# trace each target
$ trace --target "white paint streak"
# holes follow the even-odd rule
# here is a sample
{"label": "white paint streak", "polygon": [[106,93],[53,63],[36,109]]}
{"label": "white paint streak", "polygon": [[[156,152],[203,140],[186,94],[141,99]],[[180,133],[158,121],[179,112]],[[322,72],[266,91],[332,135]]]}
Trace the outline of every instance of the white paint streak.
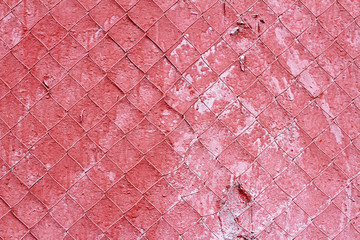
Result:
{"label": "white paint streak", "polygon": [[338,127],[334,124],[330,125],[330,130],[331,132],[334,136],[337,143],[337,144],[341,144],[343,143],[342,139],[344,138],[343,134],[341,132],[340,128]]}

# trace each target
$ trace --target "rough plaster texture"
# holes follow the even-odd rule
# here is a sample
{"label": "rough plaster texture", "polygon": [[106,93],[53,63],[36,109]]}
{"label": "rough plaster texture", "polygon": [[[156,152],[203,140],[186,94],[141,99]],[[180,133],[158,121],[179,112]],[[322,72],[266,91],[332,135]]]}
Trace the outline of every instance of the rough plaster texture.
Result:
{"label": "rough plaster texture", "polygon": [[144,240],[171,239],[360,239],[360,136],[360,57],[359,0],[225,0],[115,0],[0,0],[0,239],[140,239]]}

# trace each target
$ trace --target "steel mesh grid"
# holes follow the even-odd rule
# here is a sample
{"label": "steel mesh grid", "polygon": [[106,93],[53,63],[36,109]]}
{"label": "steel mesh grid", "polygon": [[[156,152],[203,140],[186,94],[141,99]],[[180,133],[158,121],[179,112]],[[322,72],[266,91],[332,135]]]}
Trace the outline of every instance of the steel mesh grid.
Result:
{"label": "steel mesh grid", "polygon": [[[37,99],[36,102],[31,107],[23,106],[26,110],[24,111],[27,117],[36,120],[33,120],[36,123],[39,122],[41,124],[41,119],[38,118],[32,109],[36,106],[38,102],[44,98],[52,99],[57,106],[65,110],[66,114],[61,116],[61,120],[51,127],[43,125],[46,130],[40,137],[35,138],[36,142],[32,143],[30,138],[30,143],[26,142],[27,139],[19,133],[16,128],[20,128],[20,133],[22,129],[20,123],[26,119],[20,117],[12,127],[10,122],[12,115],[10,107],[9,113],[2,112],[1,117],[6,125],[3,128],[7,130],[2,134],[2,140],[9,142],[8,138],[11,136],[12,138],[17,140],[22,146],[26,146],[28,154],[31,154],[32,157],[36,159],[38,163],[41,163],[46,170],[46,172],[39,176],[33,184],[29,186],[28,184],[22,183],[23,180],[16,176],[16,166],[25,161],[26,157],[19,161],[16,161],[15,164],[11,164],[11,159],[3,159],[3,169],[7,169],[3,171],[2,178],[2,191],[4,188],[4,181],[17,181],[19,185],[28,185],[27,188],[29,192],[27,195],[30,195],[31,189],[43,176],[47,175],[62,188],[65,193],[63,199],[65,199],[65,197],[72,200],[68,200],[74,202],[81,210],[81,218],[91,212],[92,209],[97,209],[95,207],[102,199],[106,199],[111,202],[114,207],[118,205],[107,194],[110,189],[105,190],[89,177],[86,178],[87,173],[96,166],[92,166],[89,169],[82,168],[83,171],[81,178],[79,176],[75,182],[71,183],[67,189],[59,182],[51,176],[52,168],[56,168],[61,161],[65,161],[63,156],[57,163],[50,167],[47,166],[29,151],[43,139],[42,137],[48,134],[53,142],[54,141],[66,151],[66,156],[79,167],[83,167],[77,162],[77,159],[71,156],[71,153],[67,154],[80,140],[78,136],[73,144],[69,144],[69,146],[61,146],[62,144],[51,136],[62,133],[61,129],[57,132],[52,129],[56,129],[56,126],[68,119],[73,124],[78,124],[76,128],[82,127],[85,115],[88,114],[83,109],[76,120],[69,112],[73,109],[75,105],[87,97],[89,97],[90,103],[96,105],[96,108],[100,108],[102,120],[99,120],[85,131],[85,126],[83,130],[78,131],[82,132],[81,139],[85,138],[94,129],[102,123],[102,120],[107,121],[109,125],[118,130],[110,129],[116,132],[116,142],[108,143],[105,141],[100,143],[91,139],[96,138],[92,133],[88,138],[91,142],[104,153],[104,158],[107,158],[112,164],[116,164],[107,154],[119,142],[127,138],[127,135],[134,131],[142,123],[146,121],[148,127],[157,132],[162,132],[160,142],[158,142],[144,152],[142,152],[143,149],[137,149],[142,156],[130,169],[125,170],[118,166],[119,169],[124,173],[124,176],[117,180],[120,182],[123,178],[131,185],[131,187],[137,189],[141,196],[129,210],[126,211],[121,210],[120,207],[117,207],[121,212],[114,222],[109,223],[110,225],[105,227],[97,225],[100,223],[96,221],[96,212],[95,215],[83,218],[89,221],[86,224],[96,227],[92,229],[100,230],[102,238],[111,238],[111,229],[115,228],[122,229],[116,223],[129,224],[137,235],[136,237],[141,237],[145,239],[150,238],[157,235],[149,236],[148,231],[154,233],[156,226],[160,223],[169,226],[169,232],[177,233],[179,237],[186,239],[186,232],[190,232],[191,228],[202,227],[204,232],[208,232],[209,235],[206,236],[221,239],[245,238],[245,239],[258,238],[261,239],[265,237],[267,234],[277,234],[283,238],[301,237],[302,232],[313,226],[317,231],[327,235],[328,238],[335,238],[337,234],[340,234],[345,227],[345,225],[358,235],[357,229],[352,225],[354,221],[356,221],[356,217],[350,219],[345,217],[347,221],[346,224],[342,225],[343,229],[338,229],[342,231],[337,231],[336,235],[330,235],[322,229],[320,223],[316,224],[311,223],[327,209],[324,208],[316,214],[310,217],[310,220],[299,229],[301,229],[296,234],[289,234],[285,228],[279,226],[276,220],[283,213],[286,213],[293,201],[292,205],[296,205],[298,208],[305,210],[300,207],[295,200],[303,192],[306,187],[311,185],[318,176],[320,176],[326,169],[329,169],[334,166],[347,177],[346,187],[354,185],[351,183],[356,181],[357,173],[352,176],[347,176],[344,170],[341,169],[334,160],[340,151],[351,145],[354,146],[357,151],[356,144],[352,145],[352,141],[356,140],[356,137],[350,137],[350,140],[336,152],[335,156],[326,156],[332,160],[328,163],[328,166],[314,177],[308,176],[310,180],[305,186],[303,186],[300,192],[297,192],[295,196],[291,196],[285,191],[282,191],[276,180],[279,179],[282,174],[285,173],[287,168],[284,169],[274,177],[272,179],[271,187],[277,187],[281,192],[289,196],[290,200],[287,200],[286,206],[282,209],[280,213],[271,213],[267,210],[268,206],[261,206],[256,199],[262,199],[260,197],[263,194],[266,197],[264,192],[266,192],[267,187],[270,189],[270,184],[262,187],[256,195],[250,193],[252,186],[245,186],[241,180],[241,176],[245,175],[245,171],[240,176],[234,176],[236,174],[230,171],[219,159],[222,153],[231,145],[235,143],[241,146],[242,143],[236,140],[255,124],[252,123],[249,126],[246,126],[239,135],[231,131],[222,121],[223,113],[230,108],[234,102],[239,102],[239,105],[249,112],[255,120],[253,121],[269,135],[270,141],[278,146],[278,141],[287,129],[293,129],[288,127],[294,124],[307,135],[306,131],[302,130],[301,127],[297,124],[297,116],[301,115],[301,111],[297,115],[294,115],[279,104],[282,110],[291,116],[291,122],[286,123],[286,127],[283,127],[275,136],[272,136],[259,118],[262,113],[271,108],[269,103],[265,108],[255,112],[253,109],[248,109],[244,106],[244,100],[241,100],[239,97],[241,94],[236,94],[230,86],[228,86],[221,76],[227,69],[235,64],[239,64],[242,72],[248,71],[257,78],[248,87],[242,91],[245,93],[253,84],[258,84],[263,87],[267,92],[272,94],[270,90],[261,82],[261,75],[276,62],[279,63],[289,74],[294,74],[277,61],[279,57],[295,45],[305,49],[307,48],[302,44],[301,37],[306,30],[302,30],[298,36],[293,37],[292,42],[286,49],[283,49],[281,53],[276,55],[273,53],[274,59],[267,67],[258,71],[258,69],[251,70],[253,66],[246,66],[251,63],[248,63],[247,54],[259,44],[271,51],[262,38],[266,30],[277,23],[281,24],[286,28],[281,22],[282,14],[276,14],[277,20],[271,23],[268,28],[261,31],[260,27],[262,12],[257,17],[256,14],[250,17],[259,18],[260,23],[255,24],[255,32],[251,25],[242,19],[242,16],[246,16],[247,11],[239,12],[233,7],[237,4],[230,1],[226,2],[213,1],[204,12],[196,8],[199,7],[197,1],[192,2],[179,2],[175,1],[172,3],[173,7],[169,6],[167,9],[163,9],[160,17],[157,17],[157,20],[153,22],[152,25],[146,28],[150,29],[157,24],[163,16],[167,16],[166,14],[172,9],[181,4],[190,5],[199,12],[192,12],[190,14],[198,16],[196,20],[201,19],[210,26],[211,26],[204,16],[207,12],[218,6],[218,9],[223,9],[222,13],[226,17],[230,10],[236,12],[237,16],[233,22],[226,25],[226,30],[218,33],[218,39],[212,42],[211,46],[206,47],[205,50],[199,50],[189,42],[186,30],[195,24],[195,21],[184,30],[181,30],[174,23],[172,27],[177,29],[181,34],[177,40],[182,39],[184,43],[192,47],[199,56],[183,69],[179,69],[173,61],[176,62],[176,59],[171,59],[171,56],[167,54],[170,50],[164,52],[163,50],[160,58],[157,60],[166,59],[171,65],[180,74],[179,78],[171,84],[165,92],[149,80],[148,75],[144,72],[144,75],[141,80],[137,81],[136,85],[126,92],[111,79],[107,74],[111,72],[111,69],[103,69],[104,67],[96,63],[96,60],[92,59],[90,51],[94,49],[106,39],[117,44],[117,46],[121,48],[120,44],[114,40],[109,32],[116,23],[112,23],[109,31],[101,30],[105,32],[103,38],[96,43],[90,50],[83,46],[87,51],[76,63],[66,68],[66,75],[72,79],[70,81],[76,82],[81,89],[82,84],[71,75],[71,69],[83,59],[85,59],[88,55],[91,62],[106,73],[96,85],[84,91],[87,93],[82,95],[81,99],[77,99],[74,103],[68,106],[63,106],[58,102],[59,100],[54,99],[51,93],[53,92],[50,90],[55,89],[66,78],[65,76],[55,86],[50,86],[47,79],[37,79],[37,77],[32,74],[32,68],[43,59],[55,52],[54,49],[66,38],[70,36],[74,41],[81,45],[77,40],[71,36],[72,29],[75,28],[80,21],[87,16],[96,23],[90,14],[85,13],[82,18],[76,21],[76,24],[67,30],[68,33],[50,49],[47,49],[47,53],[43,55],[41,59],[38,59],[32,67],[27,67],[28,74],[38,80],[46,92],[41,99]],[[151,203],[147,198],[151,198],[147,194],[160,181],[165,182],[169,186],[172,186],[171,181],[168,181],[166,177],[172,174],[161,174],[161,171],[155,165],[146,159],[147,153],[150,152],[163,142],[167,142],[172,151],[176,152],[181,157],[181,164],[184,164],[188,168],[191,173],[197,176],[200,181],[202,181],[202,189],[185,196],[181,194],[181,200],[178,200],[173,203],[177,205],[185,204],[186,208],[192,208],[200,217],[184,229],[174,224],[177,224],[166,219],[171,219],[171,217],[166,217],[173,207],[162,214],[163,211],[159,209],[154,203]],[[143,114],[140,120],[136,119],[139,122],[130,129],[124,131],[121,127],[117,125],[114,119],[112,119],[106,115],[111,111],[111,109],[105,109],[96,102],[96,98],[100,93],[92,95],[90,92],[98,87],[99,84],[106,81],[116,86],[119,92],[116,98],[116,104],[110,104],[112,107],[119,103],[123,99],[127,99],[132,108],[135,108]],[[192,131],[192,124],[186,119],[186,112],[194,105],[195,101],[202,100],[203,103],[207,91],[217,84],[221,84],[236,97],[221,109],[215,112],[211,108],[212,106],[207,106],[204,104],[211,115],[216,116],[211,120],[211,125],[199,133]],[[202,58],[211,55],[214,48],[214,44],[218,42],[224,45],[229,51],[232,51],[237,54],[236,58],[232,59],[228,66],[217,72],[212,66],[218,67],[209,60],[202,60],[210,70],[211,72],[216,73],[218,79],[216,81],[205,87],[205,90],[200,91],[189,82],[189,78],[185,76],[185,73],[201,56]],[[176,122],[176,125],[170,128],[171,130],[166,129],[166,132],[150,119],[148,119],[154,106],[157,106],[158,103],[164,103],[167,106],[173,109],[180,110],[182,108],[170,105],[174,104],[168,96],[175,85],[185,83],[188,87],[194,89],[196,97],[191,102],[192,104],[178,114],[180,116],[180,121]],[[214,186],[210,187],[208,183],[210,181],[199,176],[198,169],[192,169],[188,155],[186,154],[191,151],[191,146],[199,147],[201,150],[200,154],[211,154],[216,164],[217,169],[225,169],[231,175],[231,184],[222,196],[213,189]],[[71,229],[80,222],[79,218],[68,226],[64,226],[60,222],[63,222],[63,219],[52,215],[58,214],[53,210],[62,200],[60,200],[53,206],[46,208],[46,212],[48,215],[41,214],[41,220],[37,221],[34,226],[27,226],[23,219],[16,214],[16,208],[18,209],[26,195],[22,196],[20,201],[16,201],[15,204],[6,201],[5,198],[9,198],[4,191],[1,196],[6,206],[10,208],[5,211],[2,217],[3,222],[8,221],[10,223],[12,220],[9,216],[11,216],[24,226],[24,234],[19,238],[35,238],[35,239],[43,239],[35,234],[33,231],[41,221],[51,221],[47,217],[49,217],[58,224],[66,235],[65,238],[73,238],[73,239],[81,238],[81,236],[77,236],[75,230],[71,233]],[[86,210],[71,193],[68,193],[81,179],[87,179],[101,191],[104,196],[88,209]],[[143,163],[147,164],[162,176],[144,190],[138,189],[125,175]],[[200,214],[195,204],[189,200],[192,196],[205,189],[221,203],[221,206],[216,213],[205,215]],[[138,222],[132,218],[130,220],[128,212],[131,212],[140,203],[145,202],[158,212],[159,217],[156,217],[155,221],[147,229],[141,229]],[[134,96],[133,91],[138,86],[142,87],[140,83],[146,83],[148,88],[155,89],[153,87],[157,88],[155,92],[160,92],[161,98],[156,100],[153,104],[145,107],[138,103],[137,104],[127,99],[129,95]],[[242,28],[250,29],[256,35],[256,40],[247,49],[240,54],[224,39],[230,35],[230,31],[232,36],[241,33]],[[342,112],[334,116],[329,116],[334,114],[327,113],[329,117],[328,123],[324,129],[322,129],[313,137],[310,137],[311,140],[306,142],[301,150],[293,155],[288,155],[293,165],[300,169],[302,168],[297,164],[296,160],[308,146],[310,146],[313,142],[316,145],[319,143],[320,136],[331,128],[336,128],[344,132],[336,120],[340,117]],[[233,137],[225,145],[224,149],[219,150],[216,147],[214,149],[212,145],[207,143],[207,137],[213,139],[205,134],[210,130],[217,131],[212,128],[214,126],[221,127],[221,130]],[[189,139],[189,143],[183,148],[175,145],[173,141],[176,141],[170,136],[175,135],[180,127],[188,128],[188,131],[192,132],[192,139]],[[147,42],[153,44],[154,48],[161,48],[156,42],[146,35],[147,30],[141,38],[136,41],[137,43],[127,50],[121,49],[126,55],[116,60],[118,62],[126,58],[141,71],[144,66],[136,66],[137,64],[127,56],[127,53],[131,54],[133,52],[132,49],[136,49],[136,45],[140,43],[142,39],[146,39]],[[305,85],[299,81],[299,76],[309,68],[310,64],[307,65],[301,72],[291,77],[296,80],[280,92],[276,97],[274,94],[271,103],[277,102],[277,98],[285,93],[291,87],[296,84]],[[19,101],[19,103],[23,104],[20,98],[13,93],[13,89],[26,79],[24,78],[13,86],[9,86],[9,83],[3,81],[3,84],[10,90],[6,91],[4,86],[5,94],[3,94],[2,99],[4,103],[7,96]],[[12,54],[14,48],[19,45],[21,41],[31,34],[32,28],[29,29],[29,33],[21,39],[14,46],[7,46],[8,50],[6,50],[2,60],[9,62],[7,57],[11,56],[23,65],[26,66],[21,60]],[[231,208],[232,195],[234,189],[238,189],[240,197],[240,202],[243,201],[244,206],[238,209],[226,209]],[[317,94],[319,96],[332,86],[335,86],[345,92],[346,95],[350,95],[335,81],[339,75],[352,65],[348,63],[346,69],[341,69],[341,72],[332,77],[334,80]],[[261,166],[262,164],[258,162],[258,157],[261,153],[253,154],[249,152],[248,154],[252,155],[254,161],[247,167],[246,170],[252,169],[252,166],[256,165],[259,168],[263,169],[263,172],[270,175],[266,168]],[[333,206],[340,211],[343,210],[335,205],[331,205],[336,196],[345,188],[343,185],[341,189],[337,189],[336,196],[329,196],[318,187],[316,189],[326,196],[329,200],[326,201],[327,206]],[[271,217],[262,223],[257,222],[252,216],[254,211],[262,211]],[[216,232],[216,227],[212,228],[206,224],[206,220],[214,216],[219,219],[220,232]],[[250,12],[257,4],[261,4],[275,13],[268,3],[262,1],[255,1],[254,3],[250,3],[246,10],[249,9]],[[100,1],[90,9],[87,9],[81,2],[69,1],[68,2],[76,5],[79,4],[90,12],[105,1]],[[297,4],[303,8],[311,12],[301,1],[291,1],[291,3],[287,9],[290,9]],[[312,62],[316,63],[321,55],[333,46],[332,44],[315,56],[312,56]],[[356,98],[349,96],[351,99],[342,110],[347,109],[347,107],[354,106],[357,109]],[[13,10],[24,2],[14,3],[9,1],[8,3],[3,2],[3,4]],[[317,97],[313,97],[302,110],[311,104],[318,106]],[[124,16],[120,18],[126,17],[138,3],[135,3],[126,11],[123,8]],[[52,14],[52,9],[62,2],[56,3],[57,4],[47,9],[46,14],[40,19],[34,25],[42,20],[46,14]],[[2,230],[2,238],[7,239],[10,236],[7,235],[7,230]],[[250,225],[244,221],[248,220],[244,212],[250,212]],[[136,144],[129,142],[133,148],[138,148],[134,145],[138,144],[138,147],[143,148],[142,144],[136,142]],[[48,206],[35,195],[33,195],[43,206]],[[6,14],[1,20],[3,23],[6,22],[3,20],[10,16],[12,13]],[[138,1],[154,4],[159,7],[155,1]],[[341,6],[341,3],[335,2],[328,5],[329,8],[335,4]],[[333,36],[333,41],[336,44],[339,36]],[[357,24],[354,17],[352,22],[345,27],[351,26],[351,24]],[[154,62],[151,67],[146,67],[149,72],[157,62]],[[6,149],[3,150],[2,157],[7,156]],[[231,220],[225,220],[229,213],[232,217]],[[331,35],[320,23],[321,29]],[[356,64],[356,59],[351,57],[352,64]],[[265,146],[265,149],[260,149],[264,151],[269,148],[270,143]],[[320,148],[317,149],[322,152],[324,155],[329,155]],[[9,38],[2,30],[3,38]],[[11,16],[21,22],[15,14]],[[54,58],[52,59],[61,66],[61,63]],[[42,41],[34,35],[30,35],[41,42]],[[42,4],[49,6],[50,3],[40,2]],[[139,104],[139,106],[144,107],[144,109],[141,109],[135,105]],[[132,97],[129,98],[136,102],[136,98]],[[122,5],[121,2],[117,3],[114,1],[112,3]],[[151,108],[148,111],[144,110],[147,107]],[[340,47],[343,51],[347,51],[343,47]],[[5,105],[9,107],[9,103],[7,101]],[[129,17],[132,23],[137,24]],[[178,41],[173,46],[178,46]],[[124,135],[120,139],[118,135]],[[113,183],[112,186],[115,186],[117,183]],[[155,229],[154,232],[148,229]],[[318,21],[316,16],[314,21]],[[15,212],[13,213],[12,208],[15,209]],[[236,230],[231,228],[236,226]],[[162,6],[167,5],[164,2]],[[321,66],[318,66],[326,72]],[[227,27],[232,26],[229,30]],[[112,68],[116,63],[111,65]],[[326,112],[322,107],[321,110]],[[101,129],[97,131],[105,131]],[[282,151],[281,147],[277,147]],[[61,25],[60,21],[57,24]],[[62,26],[64,30],[66,27]],[[310,51],[305,50],[312,54]],[[101,28],[98,23],[98,27]],[[57,21],[55,17],[54,20]],[[174,48],[170,47],[168,49]],[[175,187],[174,190],[177,191]],[[288,29],[291,32],[291,29]],[[356,187],[354,188],[357,191]]]}

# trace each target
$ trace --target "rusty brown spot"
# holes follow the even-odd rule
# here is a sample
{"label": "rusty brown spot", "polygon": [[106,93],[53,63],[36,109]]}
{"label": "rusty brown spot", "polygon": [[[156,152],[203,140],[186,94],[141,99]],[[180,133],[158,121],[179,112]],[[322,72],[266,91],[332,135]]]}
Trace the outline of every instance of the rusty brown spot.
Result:
{"label": "rusty brown spot", "polygon": [[247,204],[251,202],[252,201],[252,197],[251,196],[246,190],[241,187],[241,184],[237,184],[239,185],[236,185],[238,192],[242,199],[244,199],[245,203]]}

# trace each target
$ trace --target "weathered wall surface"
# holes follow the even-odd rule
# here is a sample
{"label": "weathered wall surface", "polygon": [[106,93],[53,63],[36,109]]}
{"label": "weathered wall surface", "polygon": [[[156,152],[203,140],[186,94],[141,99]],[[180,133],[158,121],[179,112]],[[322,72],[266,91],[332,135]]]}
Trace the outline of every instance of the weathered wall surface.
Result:
{"label": "weathered wall surface", "polygon": [[359,24],[360,2],[356,0],[185,0],[0,0],[0,239],[192,239],[360,239],[360,176],[360,96],[360,29]]}

